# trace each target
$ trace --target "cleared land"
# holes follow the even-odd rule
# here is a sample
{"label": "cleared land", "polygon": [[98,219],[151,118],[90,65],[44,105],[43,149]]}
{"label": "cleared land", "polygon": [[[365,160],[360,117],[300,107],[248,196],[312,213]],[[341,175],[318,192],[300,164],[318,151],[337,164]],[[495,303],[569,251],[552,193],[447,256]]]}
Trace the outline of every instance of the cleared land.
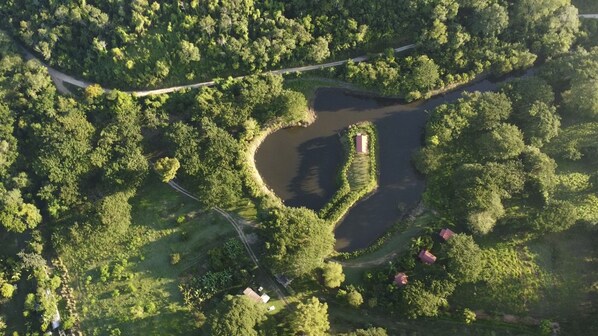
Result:
{"label": "cleared land", "polygon": [[[78,228],[72,231],[70,240],[59,245],[60,254],[71,274],[83,330],[90,334],[98,333],[105,334],[117,327],[123,335],[151,335],[156,334],[183,335],[194,329],[192,313],[185,307],[178,287],[181,276],[194,272],[201,272],[206,265],[207,251],[215,247],[228,238],[236,236],[234,229],[215,213],[198,214],[195,202],[187,199],[162,183],[151,181],[140,190],[137,197],[133,199],[132,224],[124,234],[105,233],[88,235],[89,230]],[[175,265],[171,265],[171,255],[179,253],[182,259]]]}

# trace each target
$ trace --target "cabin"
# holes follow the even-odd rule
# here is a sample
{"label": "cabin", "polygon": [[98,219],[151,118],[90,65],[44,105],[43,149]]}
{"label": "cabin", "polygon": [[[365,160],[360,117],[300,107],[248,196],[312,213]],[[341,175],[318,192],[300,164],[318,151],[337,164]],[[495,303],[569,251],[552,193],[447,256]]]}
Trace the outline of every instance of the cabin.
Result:
{"label": "cabin", "polygon": [[407,284],[408,282],[408,277],[405,273],[401,272],[399,273],[397,273],[394,278],[394,284],[395,284],[399,287],[401,287]]}
{"label": "cabin", "polygon": [[422,262],[428,264],[432,264],[436,261],[437,257],[435,256],[430,252],[428,250],[422,249],[419,254],[418,256]]}
{"label": "cabin", "polygon": [[251,288],[247,287],[243,292],[243,294],[251,300],[257,303],[262,303],[263,301],[262,297],[259,295],[254,291]]}
{"label": "cabin", "polygon": [[444,241],[448,241],[454,234],[455,233],[451,230],[447,228],[443,228],[440,232],[439,235]]}
{"label": "cabin", "polygon": [[365,134],[358,133],[356,137],[356,152],[359,154],[367,154],[368,152],[368,136]]}

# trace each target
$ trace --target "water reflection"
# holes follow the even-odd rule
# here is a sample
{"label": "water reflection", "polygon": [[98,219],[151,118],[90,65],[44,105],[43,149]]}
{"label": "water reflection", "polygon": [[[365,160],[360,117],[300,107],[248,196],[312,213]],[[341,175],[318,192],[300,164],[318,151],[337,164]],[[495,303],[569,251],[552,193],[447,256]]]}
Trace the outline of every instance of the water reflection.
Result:
{"label": "water reflection", "polygon": [[[288,206],[304,206],[318,211],[328,201],[337,189],[337,174],[343,158],[342,148],[338,133],[350,125],[365,120],[374,122],[379,132],[380,166],[379,188],[371,196],[355,205],[335,229],[336,249],[340,251],[350,251],[368,246],[392,226],[400,214],[400,208],[409,207],[418,202],[424,189],[424,179],[415,170],[411,161],[413,153],[421,148],[427,111],[445,102],[456,100],[462,94],[462,90],[432,99],[422,103],[404,104],[397,100],[365,96],[347,90],[327,88],[318,90],[314,104],[318,120],[306,128],[297,127],[281,130],[269,136],[264,142],[256,154],[256,164],[263,179]],[[466,88],[467,91],[485,91],[495,88],[494,84],[484,81]]]}

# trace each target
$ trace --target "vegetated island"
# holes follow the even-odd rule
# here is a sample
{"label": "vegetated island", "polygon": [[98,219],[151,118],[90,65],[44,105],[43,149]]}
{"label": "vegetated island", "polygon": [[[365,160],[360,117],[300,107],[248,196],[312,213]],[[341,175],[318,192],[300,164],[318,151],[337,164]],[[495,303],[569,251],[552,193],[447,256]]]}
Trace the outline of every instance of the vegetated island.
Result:
{"label": "vegetated island", "polygon": [[345,151],[346,157],[338,175],[339,185],[339,189],[325,206],[319,211],[318,216],[336,225],[350,209],[353,205],[376,189],[378,185],[377,156],[378,155],[377,134],[374,124],[371,122],[362,122],[349,126],[340,136],[341,142]]}

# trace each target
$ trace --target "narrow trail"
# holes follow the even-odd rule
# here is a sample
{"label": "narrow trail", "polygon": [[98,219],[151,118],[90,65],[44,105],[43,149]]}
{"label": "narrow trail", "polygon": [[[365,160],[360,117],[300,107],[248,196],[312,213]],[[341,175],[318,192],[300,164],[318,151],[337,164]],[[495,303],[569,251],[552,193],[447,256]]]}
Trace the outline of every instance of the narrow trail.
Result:
{"label": "narrow trail", "polygon": [[[261,266],[257,257],[249,243],[247,238],[241,226],[233,216],[225,210],[218,207],[213,207],[212,209],[221,215],[233,226],[245,248],[250,258],[257,268],[263,272],[265,278],[269,282],[268,286],[273,289],[276,294],[283,300],[285,304],[289,303],[283,291],[279,287],[276,281],[273,280],[268,270]],[[199,199],[175,182],[173,181],[167,182],[174,190],[196,201],[199,201]]]}

